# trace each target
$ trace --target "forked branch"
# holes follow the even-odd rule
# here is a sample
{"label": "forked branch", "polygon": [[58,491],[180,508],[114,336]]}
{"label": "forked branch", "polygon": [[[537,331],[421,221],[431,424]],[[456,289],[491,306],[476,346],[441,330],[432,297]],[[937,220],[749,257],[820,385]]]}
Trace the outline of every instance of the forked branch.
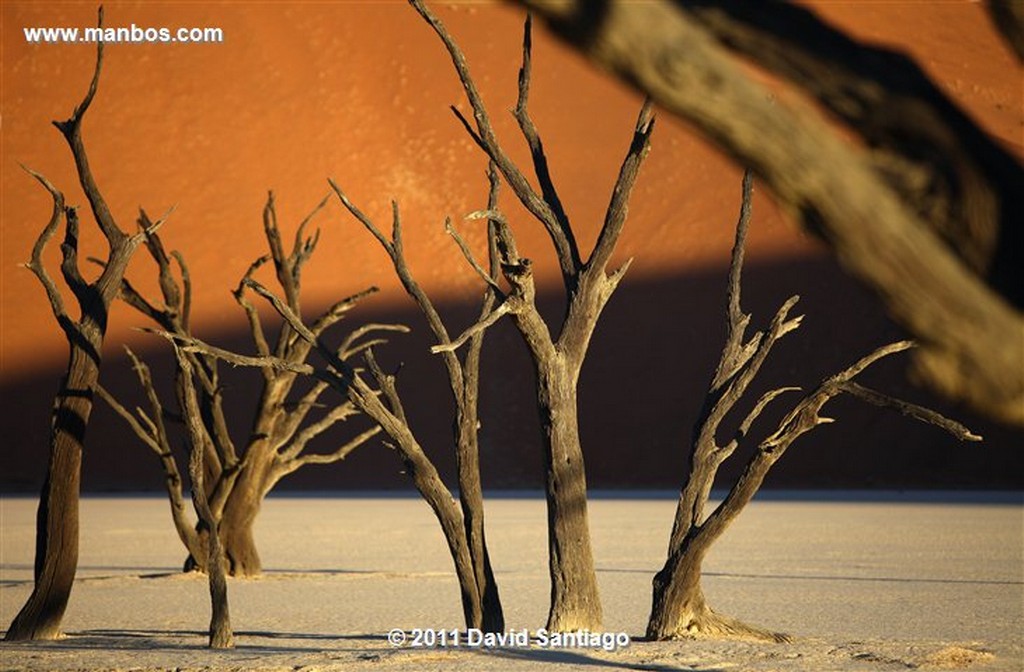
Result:
{"label": "forked branch", "polygon": [[654,118],[652,101],[648,98],[644,102],[638,115],[632,140],[619,172],[606,213],[602,228],[590,258],[587,263],[588,270],[592,269],[596,272],[603,273],[617,244],[626,220],[629,201],[641,166],[649,151],[651,134],[654,128]]}
{"label": "forked branch", "polygon": [[52,312],[70,341],[73,337],[73,331],[74,327],[65,309],[63,298],[56,284],[46,269],[42,257],[47,245],[55,234],[61,222],[61,218],[66,216],[66,210],[64,196],[46,177],[22,165],[23,169],[39,182],[51,196],[53,203],[53,208],[50,219],[39,235],[33,247],[30,261],[23,266],[31,271],[44,287]]}
{"label": "forked branch", "polygon": [[[486,107],[473,79],[463,53],[440,19],[420,0],[409,0],[411,4],[436,32],[448,51],[473,111],[475,127],[453,106],[453,111],[504,177],[515,195],[529,212],[541,222],[552,241],[566,285],[570,286],[573,278],[583,266],[573,233],[563,212],[556,213],[549,202],[534,190],[526,177],[503,149],[495,133]],[[539,174],[544,176],[540,182],[551,184],[538,136],[531,146],[536,166],[540,163]],[[521,91],[529,86],[529,60],[524,65],[526,83],[521,85]],[[530,44],[528,36],[524,41],[524,53],[528,56]],[[521,93],[521,97],[525,105],[525,95]]]}
{"label": "forked branch", "polygon": [[871,365],[888,356],[915,347],[913,341],[899,341],[880,347],[840,372],[824,380],[813,390],[805,395],[780,422],[775,432],[761,442],[747,463],[741,476],[726,497],[699,531],[700,543],[705,546],[717,538],[753,497],[768,472],[794,441],[817,426],[833,422],[832,418],[821,415],[821,410],[828,401],[845,392],[851,393],[876,405],[894,409],[907,416],[935,426],[962,441],[979,441],[983,439],[961,424],[935,411],[873,391],[854,383],[853,379]]}

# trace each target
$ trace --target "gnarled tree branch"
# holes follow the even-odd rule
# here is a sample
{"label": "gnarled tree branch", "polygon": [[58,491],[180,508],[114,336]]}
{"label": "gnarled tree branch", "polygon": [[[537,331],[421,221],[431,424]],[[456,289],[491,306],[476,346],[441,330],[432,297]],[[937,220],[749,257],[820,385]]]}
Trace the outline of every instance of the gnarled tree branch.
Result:
{"label": "gnarled tree branch", "polygon": [[[686,3],[663,0],[646,3],[518,0],[545,18],[554,31],[603,67],[627,81],[670,112],[690,122],[731,155],[754,170],[802,223],[832,246],[843,265],[880,295],[893,316],[920,341],[914,369],[937,390],[1005,421],[1024,425],[1024,349],[1018,347],[1024,327],[1022,287],[1016,275],[1022,264],[1021,228],[1016,223],[1022,208],[1022,165],[974,125],[909,60],[854,43],[801,9],[746,3]],[[740,69],[731,54],[739,54],[817,98],[867,142],[884,148],[885,158],[849,143],[815,113],[779,102]],[[943,195],[933,199],[932,187]]]}

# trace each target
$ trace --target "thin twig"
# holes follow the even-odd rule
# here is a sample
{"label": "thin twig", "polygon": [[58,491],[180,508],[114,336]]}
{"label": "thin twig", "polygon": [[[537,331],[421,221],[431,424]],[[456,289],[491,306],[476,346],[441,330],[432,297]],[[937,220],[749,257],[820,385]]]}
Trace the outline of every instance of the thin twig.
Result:
{"label": "thin twig", "polygon": [[512,312],[512,305],[510,301],[504,301],[482,319],[477,322],[461,334],[458,338],[451,342],[442,344],[435,345],[430,348],[431,353],[437,354],[455,351],[464,344],[472,337],[482,332],[495,323],[504,315]]}
{"label": "thin twig", "polygon": [[295,468],[309,464],[328,464],[337,462],[343,460],[355,449],[370,439],[377,435],[383,430],[378,426],[365,431],[342,446],[332,453],[324,454],[312,453],[303,455],[295,460]]}
{"label": "thin twig", "polygon": [[446,218],[445,225],[445,230],[455,241],[462,253],[464,257],[473,269],[490,288],[500,295],[504,294],[498,282],[486,272],[479,264],[474,257],[468,245],[452,225],[450,218]]}
{"label": "thin twig", "polygon": [[962,441],[982,441],[983,437],[973,433],[965,426],[960,423],[950,419],[931,409],[895,398],[891,396],[865,387],[852,381],[848,381],[840,384],[842,391],[874,405],[895,410],[905,416],[939,427]]}
{"label": "thin twig", "polygon": [[108,391],[102,385],[97,384],[95,390],[98,396],[120,416],[121,416],[140,440],[158,455],[163,455],[163,449],[153,437],[153,432],[149,431],[140,424],[139,420],[129,411]]}
{"label": "thin twig", "polygon": [[183,353],[196,353],[214,357],[234,366],[238,366],[258,368],[268,368],[304,374],[310,374],[314,372],[312,365],[295,363],[273,356],[249,356],[237,354],[209,344],[199,339],[161,330],[145,328],[139,330],[158,335],[179,346]]}

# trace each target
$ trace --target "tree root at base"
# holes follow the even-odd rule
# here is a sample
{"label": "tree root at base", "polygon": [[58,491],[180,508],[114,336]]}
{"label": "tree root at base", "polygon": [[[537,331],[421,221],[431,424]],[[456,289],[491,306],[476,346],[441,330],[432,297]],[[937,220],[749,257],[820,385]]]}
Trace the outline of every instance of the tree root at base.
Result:
{"label": "tree root at base", "polygon": [[700,614],[695,614],[689,619],[680,623],[679,628],[671,632],[647,632],[648,640],[655,641],[690,639],[728,639],[776,643],[788,643],[792,641],[791,637],[784,633],[774,632],[744,623],[736,619],[721,615],[706,607]]}

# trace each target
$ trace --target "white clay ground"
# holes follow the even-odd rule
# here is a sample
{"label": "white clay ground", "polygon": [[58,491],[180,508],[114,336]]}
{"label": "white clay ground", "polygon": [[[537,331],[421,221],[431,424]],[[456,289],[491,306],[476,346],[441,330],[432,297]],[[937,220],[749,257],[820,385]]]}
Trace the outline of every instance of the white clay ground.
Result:
{"label": "white clay ground", "polygon": [[[237,649],[216,653],[204,647],[209,608],[205,577],[177,572],[184,554],[171,528],[166,500],[156,497],[90,497],[83,500],[80,572],[64,622],[66,638],[52,643],[0,644],[0,670],[148,670],[152,669],[265,670],[599,670],[872,670],[931,669],[1024,670],[1024,512],[1019,495],[805,494],[755,501],[718,544],[705,566],[705,592],[716,610],[795,637],[791,645],[719,641],[652,643],[636,641],[619,650],[522,648],[415,649],[390,647],[385,635],[392,629],[463,627],[457,587],[440,529],[422,500],[397,496],[275,497],[266,502],[256,531],[266,573],[260,580],[231,580],[228,593]],[[590,501],[591,525],[607,630],[642,637],[650,605],[650,580],[663,560],[674,504],[670,495],[606,493]],[[494,497],[487,502],[487,536],[510,631],[543,627],[548,599],[544,500],[535,494]],[[35,499],[2,498],[0,506],[0,629],[9,623],[31,590]]]}

